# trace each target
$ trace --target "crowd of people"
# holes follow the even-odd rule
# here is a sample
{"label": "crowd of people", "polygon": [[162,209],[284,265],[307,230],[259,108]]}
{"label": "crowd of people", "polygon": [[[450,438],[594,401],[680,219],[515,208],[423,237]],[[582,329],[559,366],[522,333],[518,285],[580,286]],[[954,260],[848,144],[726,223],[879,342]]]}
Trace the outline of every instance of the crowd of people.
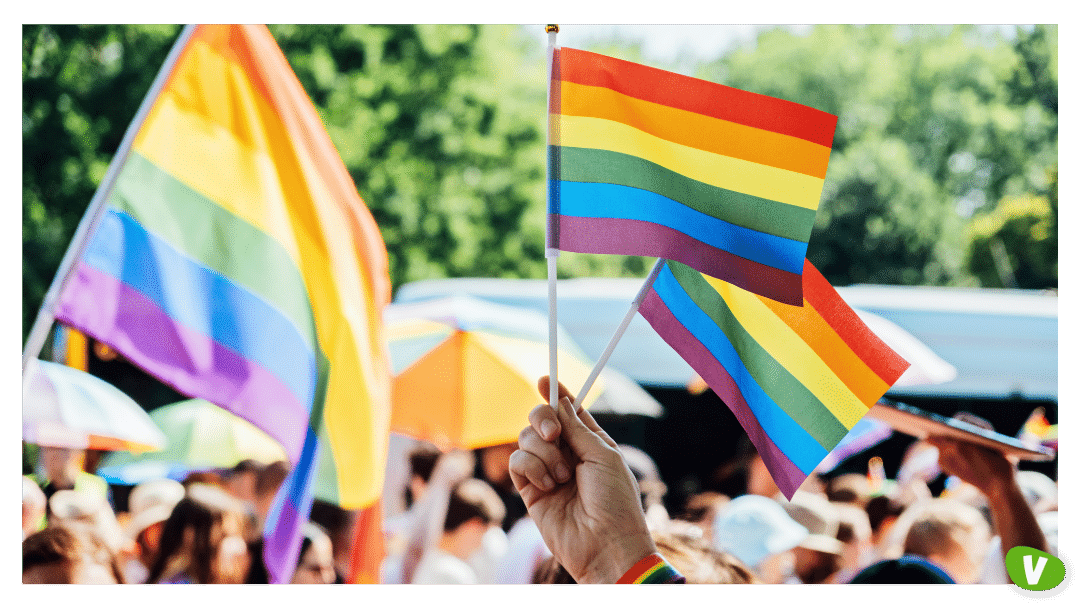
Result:
{"label": "crowd of people", "polygon": [[[401,504],[383,520],[384,552],[378,582],[405,584],[472,584],[674,582],[717,584],[920,583],[1008,583],[1003,555],[1019,544],[1057,554],[1057,485],[1047,475],[1019,469],[998,452],[959,441],[934,438],[912,444],[896,479],[877,483],[861,473],[809,478],[789,500],[778,491],[756,453],[743,460],[747,481],[741,491],[696,493],[674,514],[663,506],[666,488],[652,459],[638,448],[617,444],[584,409],[575,413],[567,398],[559,406],[537,405],[517,442],[471,450],[444,451],[417,441],[402,460],[404,469],[396,496],[384,497],[385,505]],[[124,500],[117,500],[102,479],[84,470],[80,451],[42,447],[38,475],[23,477],[23,583],[266,583],[260,532],[275,494],[288,473],[287,464],[243,461],[228,471],[191,473],[182,482],[158,478],[134,486]],[[315,510],[304,531],[293,583],[342,583],[347,575],[346,525]],[[934,497],[927,484],[942,472],[950,476],[945,490]]]}

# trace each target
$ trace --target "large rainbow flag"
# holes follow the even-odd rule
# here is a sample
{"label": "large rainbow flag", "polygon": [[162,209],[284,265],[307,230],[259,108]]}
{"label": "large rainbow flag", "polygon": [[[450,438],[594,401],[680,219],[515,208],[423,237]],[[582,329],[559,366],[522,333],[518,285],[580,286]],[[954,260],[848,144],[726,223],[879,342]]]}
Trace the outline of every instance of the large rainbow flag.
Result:
{"label": "large rainbow flag", "polygon": [[684,358],[726,404],[740,422],[783,494],[790,499],[806,478],[910,365],[873,334],[808,260],[803,269],[802,307],[779,303],[701,273],[678,262],[668,261],[642,304],[640,312],[664,340]]}
{"label": "large rainbow flag", "polygon": [[387,254],[381,236],[304,90],[265,26],[195,26],[135,138],[95,231],[62,294],[57,318],[114,347],[134,363],[185,394],[205,398],[256,424],[282,443],[293,465],[266,523],[266,560],[274,582],[288,582],[297,561],[301,523],[309,517],[316,475],[327,498],[348,509],[371,505],[381,494],[389,427],[389,369],[380,316],[390,294]]}
{"label": "large rainbow flag", "polygon": [[549,247],[576,252],[652,256],[675,260],[769,298],[795,305],[802,304],[800,276],[828,165],[837,117],[810,107],[584,51],[560,47],[554,51],[550,94],[549,201]]}

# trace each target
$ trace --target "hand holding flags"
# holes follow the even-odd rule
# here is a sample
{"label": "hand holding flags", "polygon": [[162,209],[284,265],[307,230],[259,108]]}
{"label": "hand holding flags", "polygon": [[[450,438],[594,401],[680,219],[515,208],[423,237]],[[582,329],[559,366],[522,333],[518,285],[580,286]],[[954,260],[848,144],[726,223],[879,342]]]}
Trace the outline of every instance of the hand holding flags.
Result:
{"label": "hand holding flags", "polygon": [[744,427],[783,493],[790,498],[803,481],[909,365],[872,333],[804,257],[828,165],[836,117],[812,108],[588,52],[562,48],[553,52],[550,104],[549,240],[559,248],[580,252],[657,256],[657,263],[592,374],[601,368],[637,308],[654,328],[722,398]]}

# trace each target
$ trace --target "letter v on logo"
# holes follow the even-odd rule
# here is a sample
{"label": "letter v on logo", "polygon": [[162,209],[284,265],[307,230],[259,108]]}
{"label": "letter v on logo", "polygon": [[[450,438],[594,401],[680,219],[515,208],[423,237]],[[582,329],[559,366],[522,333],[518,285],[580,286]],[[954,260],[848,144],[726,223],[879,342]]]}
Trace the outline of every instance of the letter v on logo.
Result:
{"label": "letter v on logo", "polygon": [[1038,583],[1048,560],[1044,557],[1040,556],[1036,566],[1032,568],[1033,555],[1029,554],[1023,556],[1024,569],[1027,582],[1029,586],[1033,586]]}
{"label": "letter v on logo", "polygon": [[1016,546],[1007,552],[1005,560],[1006,569],[1012,582],[1022,589],[1033,591],[1043,591],[1051,589],[1063,582],[1065,575],[1065,569],[1062,560],[1048,553],[1027,546]]}

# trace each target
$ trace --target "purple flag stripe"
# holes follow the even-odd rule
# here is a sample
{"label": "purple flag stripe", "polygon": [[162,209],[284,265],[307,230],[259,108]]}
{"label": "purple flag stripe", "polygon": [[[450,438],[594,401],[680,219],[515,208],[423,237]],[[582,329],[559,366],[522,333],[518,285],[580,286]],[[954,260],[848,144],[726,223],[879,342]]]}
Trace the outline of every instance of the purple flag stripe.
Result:
{"label": "purple flag stripe", "polygon": [[695,369],[735,415],[759,453],[782,493],[789,499],[801,485],[807,476],[781,451],[760,426],[734,381],[709,350],[672,314],[656,291],[650,290],[642,304],[639,311],[658,333]]}
{"label": "purple flag stripe", "polygon": [[611,218],[588,218],[559,215],[559,249],[584,253],[613,253],[660,257],[678,261],[702,272],[777,301],[797,306],[803,304],[801,275],[785,271],[741,257],[704,243],[672,228],[638,220]]}
{"label": "purple flag stripe", "polygon": [[[202,397],[223,407],[258,426],[282,444],[291,461],[296,462],[300,456],[308,424],[308,412],[281,380],[264,368],[202,334],[177,323],[143,294],[111,276],[80,262],[71,278],[57,312],[57,319],[77,328],[122,352],[137,365],[184,394]],[[278,404],[272,412],[264,408],[267,403]]]}

